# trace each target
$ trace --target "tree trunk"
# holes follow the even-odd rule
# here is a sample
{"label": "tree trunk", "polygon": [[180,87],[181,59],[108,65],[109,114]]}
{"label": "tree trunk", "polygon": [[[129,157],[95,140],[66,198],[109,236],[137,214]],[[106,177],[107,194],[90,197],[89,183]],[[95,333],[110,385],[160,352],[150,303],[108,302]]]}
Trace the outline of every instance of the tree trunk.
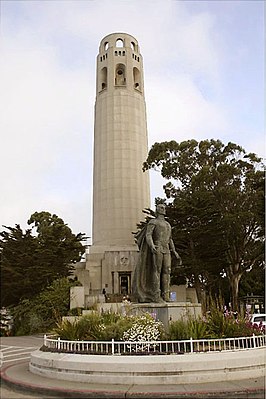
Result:
{"label": "tree trunk", "polygon": [[232,310],[235,311],[239,311],[238,300],[239,284],[242,274],[232,274],[228,276],[231,289],[232,303]]}
{"label": "tree trunk", "polygon": [[199,278],[195,278],[195,287],[198,299],[202,306],[202,310],[204,314],[205,313],[207,308],[206,303],[206,287],[204,287],[202,283],[197,279]]}

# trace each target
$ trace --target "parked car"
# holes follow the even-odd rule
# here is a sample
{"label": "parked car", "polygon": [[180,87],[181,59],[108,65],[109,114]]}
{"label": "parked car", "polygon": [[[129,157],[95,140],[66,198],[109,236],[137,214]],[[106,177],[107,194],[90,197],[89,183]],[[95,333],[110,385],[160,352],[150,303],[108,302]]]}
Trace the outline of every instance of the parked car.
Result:
{"label": "parked car", "polygon": [[259,314],[254,314],[252,315],[250,320],[252,324],[255,324],[259,326],[262,325],[262,326],[266,326],[266,314],[261,314],[257,313]]}

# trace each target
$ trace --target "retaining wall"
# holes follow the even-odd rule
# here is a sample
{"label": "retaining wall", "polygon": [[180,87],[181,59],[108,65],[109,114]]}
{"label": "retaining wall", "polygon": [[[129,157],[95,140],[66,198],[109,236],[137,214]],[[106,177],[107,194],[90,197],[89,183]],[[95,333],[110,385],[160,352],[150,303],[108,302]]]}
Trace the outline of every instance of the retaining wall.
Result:
{"label": "retaining wall", "polygon": [[88,355],[53,353],[38,351],[31,353],[30,370],[32,373],[51,378],[100,384],[104,382],[106,384],[136,384],[140,385],[147,384],[155,385],[162,384],[179,384],[205,382],[228,381],[260,377],[265,375],[265,365],[266,353],[265,348],[258,348],[239,351],[235,351],[204,353],[195,353],[180,355],[148,355],[150,356],[136,355],[127,356],[119,355]]}

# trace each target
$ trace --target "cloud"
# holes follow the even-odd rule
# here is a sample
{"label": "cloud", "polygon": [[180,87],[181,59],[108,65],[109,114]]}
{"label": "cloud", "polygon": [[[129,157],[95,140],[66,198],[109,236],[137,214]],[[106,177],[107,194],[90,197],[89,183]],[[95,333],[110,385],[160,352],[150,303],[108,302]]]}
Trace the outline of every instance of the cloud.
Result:
{"label": "cloud", "polygon": [[[2,89],[1,106],[3,113],[1,121],[1,131],[5,135],[1,145],[2,149],[1,159],[3,167],[1,169],[1,190],[4,194],[1,200],[1,209],[5,211],[2,216],[1,223],[5,224],[14,223],[23,223],[22,214],[26,220],[41,205],[47,210],[57,207],[60,215],[60,207],[56,206],[56,202],[64,203],[64,198],[71,197],[73,191],[77,192],[76,196],[83,195],[86,191],[86,198],[89,204],[88,194],[85,182],[90,172],[92,160],[93,102],[89,102],[88,92],[94,92],[94,82],[89,81],[86,67],[75,70],[62,70],[57,64],[54,48],[48,47],[36,48],[31,42],[29,47],[25,47],[25,42],[18,39],[5,40],[4,55],[4,60],[1,66]],[[52,190],[57,196],[57,201],[48,196]]]}
{"label": "cloud", "polygon": [[[150,147],[155,141],[215,138],[232,140],[240,144],[244,141],[249,151],[261,150],[262,126],[255,124],[258,119],[257,94],[260,86],[256,78],[258,54],[251,52],[250,42],[241,41],[241,32],[246,24],[242,13],[239,27],[239,10],[242,6],[236,2],[230,6],[230,14],[223,16],[221,4],[206,2],[185,2],[166,0],[145,1],[140,0],[118,1],[101,0],[97,1],[38,1],[2,2],[2,19],[1,108],[3,116],[1,122],[1,191],[0,224],[24,223],[32,212],[46,210],[59,215],[77,232],[82,230],[91,236],[91,214],[93,121],[95,92],[96,58],[100,41],[107,34],[119,31],[130,33],[138,40],[144,60],[145,86]],[[162,191],[161,177],[152,172],[151,183],[153,196]],[[253,60],[252,70],[243,69],[248,62],[248,58]],[[239,95],[241,91],[243,114],[239,113]],[[241,48],[241,62],[236,53],[236,48]],[[252,36],[253,32],[250,28],[245,34]],[[254,101],[254,107],[251,121],[251,108]],[[251,92],[253,99],[247,100]],[[244,90],[249,94],[244,97]]]}
{"label": "cloud", "polygon": [[146,97],[147,101],[149,134],[151,143],[161,141],[174,139],[177,141],[182,141],[191,138],[199,139],[218,136],[222,137],[228,128],[226,119],[222,109],[212,102],[208,100],[196,85],[191,77],[186,75],[175,78],[163,78],[158,81],[147,79],[148,90]]}

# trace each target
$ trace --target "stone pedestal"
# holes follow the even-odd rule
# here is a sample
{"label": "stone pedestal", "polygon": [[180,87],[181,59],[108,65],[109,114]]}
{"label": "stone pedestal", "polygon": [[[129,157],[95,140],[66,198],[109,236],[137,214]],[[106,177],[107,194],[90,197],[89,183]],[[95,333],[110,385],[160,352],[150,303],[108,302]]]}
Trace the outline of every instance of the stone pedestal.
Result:
{"label": "stone pedestal", "polygon": [[201,303],[179,302],[168,302],[164,303],[148,303],[134,304],[136,303],[131,304],[131,314],[140,315],[143,313],[147,313],[153,314],[155,318],[159,320],[164,324],[165,328],[168,328],[169,321],[174,321],[189,317],[190,316],[195,318],[202,315],[201,307]]}
{"label": "stone pedestal", "polygon": [[169,322],[179,320],[190,316],[195,318],[202,315],[201,305],[200,303],[180,302],[167,302],[163,303],[131,303],[127,304],[121,303],[97,303],[97,310],[100,312],[115,312],[120,313],[124,315],[140,315],[145,313],[149,313],[159,320],[163,323],[166,329],[168,329]]}
{"label": "stone pedestal", "polygon": [[184,285],[171,285],[170,290],[172,300],[171,302],[153,303],[140,303],[132,302],[128,304],[120,303],[97,303],[97,310],[100,312],[117,312],[122,314],[135,315],[140,315],[144,313],[149,313],[162,322],[167,330],[170,321],[174,321],[190,317],[196,318],[202,315],[202,310],[201,305],[198,300],[195,288],[189,288]]}

